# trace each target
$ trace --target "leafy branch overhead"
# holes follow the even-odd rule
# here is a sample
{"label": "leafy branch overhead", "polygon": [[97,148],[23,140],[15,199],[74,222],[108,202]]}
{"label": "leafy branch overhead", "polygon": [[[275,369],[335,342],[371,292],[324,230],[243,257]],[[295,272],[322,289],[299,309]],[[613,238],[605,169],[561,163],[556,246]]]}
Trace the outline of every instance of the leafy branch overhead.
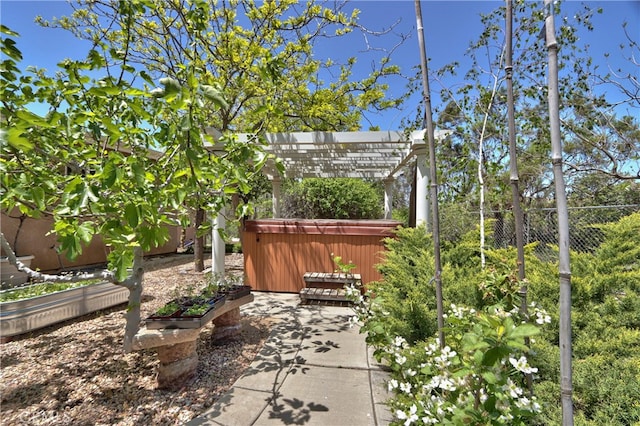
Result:
{"label": "leafy branch overhead", "polygon": [[[402,101],[385,96],[388,77],[399,76],[400,69],[389,60],[394,49],[379,52],[371,40],[382,34],[367,30],[358,23],[358,10],[346,11],[346,3],[302,3],[292,0],[274,2],[232,1],[221,4],[206,0],[190,2],[182,0],[169,2],[151,1],[128,2],[126,7],[119,1],[82,1],[71,3],[74,12],[69,16],[49,21],[39,18],[41,25],[64,28],[78,37],[120,52],[127,52],[126,59],[115,57],[105,60],[105,64],[116,73],[123,65],[147,70],[153,77],[168,77],[183,82],[182,68],[185,63],[198,64],[198,77],[214,88],[223,88],[226,102],[210,114],[208,125],[223,131],[251,132],[256,131],[359,130],[363,112],[390,108]],[[314,51],[323,39],[347,36],[356,31],[365,35],[367,50],[377,52],[377,63],[368,76],[361,79],[353,78],[357,59],[353,56],[344,63],[314,58]],[[122,20],[124,9],[145,9],[131,21]]]}

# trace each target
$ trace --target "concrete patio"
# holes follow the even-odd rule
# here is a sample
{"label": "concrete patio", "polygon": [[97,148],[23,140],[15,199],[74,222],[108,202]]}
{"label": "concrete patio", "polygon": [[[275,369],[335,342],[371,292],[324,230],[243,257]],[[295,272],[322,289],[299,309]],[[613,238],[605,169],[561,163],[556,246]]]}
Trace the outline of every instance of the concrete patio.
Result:
{"label": "concrete patio", "polygon": [[189,426],[202,425],[319,425],[326,426],[355,425],[387,425],[393,419],[384,402],[387,398],[386,381],[388,374],[372,357],[372,352],[357,326],[351,327],[349,321],[353,313],[349,306],[302,305],[298,294],[254,292],[255,300],[242,308],[242,315],[256,315],[277,321],[268,340],[249,368],[236,382],[231,389],[203,414],[189,422]]}

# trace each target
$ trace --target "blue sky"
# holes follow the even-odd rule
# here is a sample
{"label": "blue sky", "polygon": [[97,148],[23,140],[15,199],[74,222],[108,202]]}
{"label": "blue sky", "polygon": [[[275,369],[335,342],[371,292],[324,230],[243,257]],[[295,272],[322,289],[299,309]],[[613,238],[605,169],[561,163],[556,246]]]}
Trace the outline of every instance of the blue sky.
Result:
{"label": "blue sky", "polygon": [[[65,1],[29,1],[1,0],[0,5],[0,21],[21,34],[18,44],[24,55],[23,65],[35,65],[53,71],[59,61],[67,57],[78,59],[83,59],[89,46],[63,30],[42,28],[33,22],[36,14],[48,19],[65,15],[70,9]],[[487,13],[504,3],[502,1],[423,1],[422,8],[426,42],[431,71],[456,60],[464,62],[466,50],[470,41],[478,36],[482,28],[479,17],[480,13]],[[603,7],[604,13],[594,17],[595,30],[591,33],[580,34],[583,41],[589,44],[591,56],[604,67],[610,65],[624,67],[637,75],[639,70],[623,59],[618,46],[625,40],[621,24],[626,21],[631,35],[640,41],[640,1],[595,1],[585,2],[592,7]],[[396,31],[410,36],[394,54],[393,63],[398,64],[406,75],[413,75],[415,66],[419,65],[419,53],[416,29],[414,2],[409,0],[385,1],[353,1],[351,6],[360,9],[360,22],[370,29],[384,29],[397,22]],[[333,57],[358,56],[360,69],[363,73],[370,69],[371,59],[363,53],[364,41],[363,36],[357,36],[346,42],[328,44],[317,52],[318,57]],[[406,116],[414,116],[413,111],[421,99],[417,96],[411,99],[401,111],[391,111],[382,115],[368,114],[363,127],[377,125],[384,130],[400,129],[400,120]],[[395,80],[389,92],[396,95],[406,91],[405,81]],[[389,46],[396,43],[397,39],[387,37],[370,41],[378,46]],[[580,6],[581,2],[569,1],[565,3],[567,13]],[[612,54],[605,60],[605,53]],[[437,88],[432,84],[432,93]],[[432,100],[437,103],[437,96]]]}

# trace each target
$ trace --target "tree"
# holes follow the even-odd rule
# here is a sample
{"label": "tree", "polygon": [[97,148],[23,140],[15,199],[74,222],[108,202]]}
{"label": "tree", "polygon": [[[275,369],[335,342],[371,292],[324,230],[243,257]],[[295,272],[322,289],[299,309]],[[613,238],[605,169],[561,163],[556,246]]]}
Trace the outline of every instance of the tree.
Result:
{"label": "tree", "polygon": [[[469,44],[467,54],[472,63],[469,69],[462,69],[459,63],[452,63],[432,73],[433,80],[441,86],[440,95],[443,103],[437,108],[438,126],[454,132],[439,148],[438,157],[442,187],[441,196],[444,201],[464,202],[474,209],[480,208],[477,167],[482,167],[488,210],[510,210],[512,205],[509,186],[507,135],[506,74],[504,70],[505,37],[503,31],[505,8],[501,7],[491,13],[480,16],[485,30]],[[592,17],[605,10],[557,2],[553,5],[558,18],[561,113],[565,157],[568,173],[565,177],[570,191],[572,183],[590,173],[606,173],[618,180],[637,179],[637,156],[640,151],[637,119],[633,117],[638,108],[632,76],[613,70],[607,71],[596,69],[588,50],[579,40],[579,31],[593,31]],[[540,4],[534,2],[514,1],[514,32],[517,36],[513,48],[515,126],[521,199],[526,209],[541,200],[544,204],[553,198],[552,170],[547,161],[550,144],[546,98],[546,50],[541,31],[544,13]],[[626,113],[619,103],[603,96],[597,96],[592,90],[599,83],[619,88],[619,94],[627,93]],[[638,45],[629,36],[625,49],[631,65]],[[414,125],[419,126],[423,117],[420,111]],[[478,150],[481,140],[484,149]]]}
{"label": "tree", "polygon": [[[144,13],[138,13],[129,30],[124,31],[120,2],[105,0],[93,1],[83,0],[72,4],[74,11],[71,15],[49,23],[41,19],[42,24],[62,27],[96,44],[108,44],[114,51],[127,51],[127,64],[146,67],[152,76],[167,76],[179,80],[182,73],[182,64],[196,61],[202,69],[202,75],[213,86],[223,88],[227,104],[210,112],[204,124],[224,132],[351,130],[359,130],[363,110],[388,108],[397,104],[400,100],[384,98],[385,77],[399,73],[398,68],[389,62],[391,51],[382,55],[378,67],[362,81],[351,81],[356,58],[352,57],[344,65],[313,58],[314,47],[326,37],[338,37],[361,28],[357,23],[357,9],[350,14],[343,13],[345,3],[335,3],[332,8],[312,1],[302,4],[294,0],[260,2],[235,0],[219,2],[211,0],[188,1],[184,0],[134,2],[136,9],[146,5]],[[204,202],[203,197],[196,193],[188,198],[193,209],[199,209]],[[208,230],[208,224],[198,224],[200,235]],[[265,80],[277,80],[277,84],[265,84]],[[330,77],[334,80],[328,82],[323,79]]]}
{"label": "tree", "polygon": [[617,116],[614,107],[601,97],[593,97],[588,94],[589,98],[577,97],[574,101],[573,115],[563,120],[562,124],[569,130],[569,140],[565,147],[569,170],[574,179],[579,179],[594,173],[608,176],[617,181],[640,179],[640,123],[637,117],[629,115]]}
{"label": "tree", "polygon": [[[153,81],[144,70],[136,70],[128,64],[129,51],[114,49],[105,43],[98,43],[84,61],[63,60],[55,77],[47,76],[43,70],[22,71],[19,67],[21,53],[13,38],[18,34],[3,26],[2,52],[8,57],[3,61],[0,88],[2,92],[2,170],[2,208],[9,212],[15,209],[31,217],[52,216],[61,250],[73,259],[95,235],[100,235],[110,250],[108,257],[109,270],[99,273],[100,277],[129,289],[124,349],[130,350],[133,337],[139,328],[143,271],[143,252],[168,240],[167,226],[183,223],[187,216],[184,206],[187,195],[196,192],[206,197],[206,206],[213,214],[235,192],[248,192],[247,179],[259,172],[267,159],[260,143],[240,144],[230,137],[224,137],[225,144],[219,155],[212,156],[204,143],[212,138],[202,131],[202,123],[210,110],[226,106],[221,92],[214,87],[197,60],[185,62],[180,69],[179,80],[167,77],[161,79],[161,87],[154,88]],[[142,3],[121,2],[119,8],[123,33],[132,37],[131,26],[138,15],[146,10]],[[87,279],[86,274],[64,277],[51,277],[28,269],[30,277],[72,281]],[[43,117],[29,108],[34,103],[41,103],[50,109]],[[2,246],[14,264],[17,259],[3,235]],[[118,61],[118,67],[105,67],[107,61]],[[105,77],[93,78],[88,74],[106,72]],[[144,81],[142,87],[134,85],[139,75]]]}

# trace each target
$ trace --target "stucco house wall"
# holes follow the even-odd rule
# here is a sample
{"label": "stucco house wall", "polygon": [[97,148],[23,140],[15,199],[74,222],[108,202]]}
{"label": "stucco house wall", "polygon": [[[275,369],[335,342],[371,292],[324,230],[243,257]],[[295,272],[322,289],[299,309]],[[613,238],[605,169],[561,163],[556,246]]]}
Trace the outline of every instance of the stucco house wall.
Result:
{"label": "stucco house wall", "polygon": [[[37,219],[25,218],[16,241],[16,234],[20,225],[20,214],[17,210],[8,214],[3,210],[1,214],[1,231],[19,256],[26,255],[35,255],[30,267],[45,272],[49,272],[105,263],[108,253],[108,249],[99,236],[94,237],[90,244],[83,248],[83,253],[73,261],[69,260],[66,255],[57,252],[58,243],[55,235],[48,235],[53,227],[53,220],[46,217]],[[180,231],[179,227],[169,227],[170,240],[164,245],[152,250],[144,255],[153,255],[174,253],[179,244]],[[2,256],[7,255],[3,251]]]}

